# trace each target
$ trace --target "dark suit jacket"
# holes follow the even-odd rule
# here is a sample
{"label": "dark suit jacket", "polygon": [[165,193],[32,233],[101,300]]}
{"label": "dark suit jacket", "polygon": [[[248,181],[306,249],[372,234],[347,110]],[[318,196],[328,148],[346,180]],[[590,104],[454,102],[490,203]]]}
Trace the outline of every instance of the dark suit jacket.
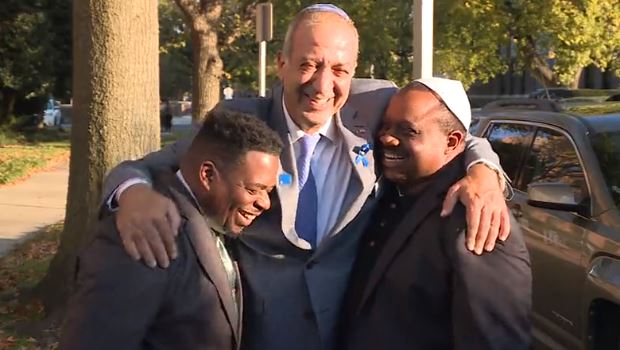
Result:
{"label": "dark suit jacket", "polygon": [[[460,204],[448,219],[440,218],[441,205],[448,187],[464,175],[461,156],[436,173],[428,187],[416,197],[408,212],[389,234],[370,269],[366,271],[359,271],[365,260],[372,257],[376,236],[367,231],[364,236],[350,286],[364,286],[350,289],[345,324],[347,349],[371,349],[528,349],[530,342],[531,274],[528,254],[518,225],[513,221],[511,235],[505,243],[497,245],[494,251],[478,256],[468,251],[465,246],[465,209]],[[398,198],[386,198],[382,205]]]}
{"label": "dark suit jacket", "polygon": [[70,303],[60,342],[60,349],[90,350],[99,349],[162,349],[231,350],[240,347],[240,322],[230,286],[209,227],[189,195],[175,178],[175,183],[170,190],[180,209],[182,217],[182,225],[177,238],[179,257],[166,269],[152,269],[139,262],[134,261],[125,253],[115,226],[114,216],[110,216],[100,222],[96,236],[80,255],[77,277],[77,289]]}

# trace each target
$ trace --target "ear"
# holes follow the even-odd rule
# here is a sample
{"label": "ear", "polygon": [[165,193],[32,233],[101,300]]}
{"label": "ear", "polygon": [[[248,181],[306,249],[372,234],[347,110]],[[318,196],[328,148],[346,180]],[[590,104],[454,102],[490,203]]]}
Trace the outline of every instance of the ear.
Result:
{"label": "ear", "polygon": [[281,50],[277,54],[276,58],[277,68],[277,74],[280,79],[282,79],[282,72],[285,64],[286,64],[284,55]]}
{"label": "ear", "polygon": [[465,133],[459,130],[454,130],[449,133],[446,140],[447,142],[445,153],[446,154],[450,153],[458,149],[461,145],[461,144],[465,142]]}
{"label": "ear", "polygon": [[200,181],[203,186],[208,191],[213,184],[213,183],[218,180],[220,175],[218,170],[214,163],[210,160],[206,160],[200,165],[199,176]]}

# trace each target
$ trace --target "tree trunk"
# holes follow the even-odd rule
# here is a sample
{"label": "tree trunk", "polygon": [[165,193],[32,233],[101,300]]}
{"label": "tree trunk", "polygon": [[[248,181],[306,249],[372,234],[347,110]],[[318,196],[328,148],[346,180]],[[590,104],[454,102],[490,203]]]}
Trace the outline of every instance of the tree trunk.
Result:
{"label": "tree trunk", "polygon": [[573,80],[569,86],[572,89],[578,89],[581,78],[581,76],[583,72],[583,68],[578,68],[578,69],[575,73]]}
{"label": "tree trunk", "polygon": [[14,107],[17,95],[17,90],[7,87],[1,88],[2,98],[2,104],[0,107],[0,126],[8,122],[10,118],[14,113]]}
{"label": "tree trunk", "polygon": [[546,88],[553,87],[558,87],[562,86],[557,76],[548,65],[545,59],[538,54],[534,40],[531,36],[524,39],[526,43],[523,47],[524,54],[531,70],[532,76]]}
{"label": "tree trunk", "polygon": [[219,54],[217,31],[223,7],[223,0],[174,0],[184,14],[185,22],[191,29],[193,65],[192,90],[192,119],[195,124],[201,122],[209,111],[219,102],[220,92],[220,78],[223,73],[223,63]]}
{"label": "tree trunk", "polygon": [[73,2],[73,57],[73,108],[69,186],[64,232],[61,236],[59,249],[52,261],[46,276],[39,284],[36,292],[43,302],[47,315],[53,318],[62,315],[67,298],[71,290],[76,262],[76,253],[83,243],[92,237],[96,215],[101,203],[101,187],[105,174],[121,160],[137,158],[148,152],[159,148],[158,33],[157,0],[81,0]]}
{"label": "tree trunk", "polygon": [[203,30],[193,30],[191,34],[193,49],[192,114],[192,119],[194,123],[199,123],[203,120],[207,112],[215,106],[219,102],[220,96],[220,78],[223,72],[223,63],[220,57],[217,45],[217,33],[212,26],[207,25]]}

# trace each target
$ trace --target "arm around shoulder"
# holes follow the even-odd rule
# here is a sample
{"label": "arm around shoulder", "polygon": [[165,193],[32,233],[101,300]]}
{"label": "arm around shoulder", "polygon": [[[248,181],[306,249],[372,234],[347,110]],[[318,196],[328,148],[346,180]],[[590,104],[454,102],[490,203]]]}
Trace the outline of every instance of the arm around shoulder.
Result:
{"label": "arm around shoulder", "polygon": [[501,173],[503,173],[498,155],[493,150],[489,142],[484,138],[473,136],[468,133],[466,137],[465,159],[465,163],[468,168],[477,163],[484,163]]}
{"label": "arm around shoulder", "polygon": [[151,152],[141,159],[133,161],[124,161],[111,170],[104,182],[102,197],[105,202],[111,196],[118,187],[127,181],[138,178],[143,179],[152,184],[152,175],[155,170],[164,168],[171,169],[178,168],[181,156],[186,152],[193,138],[194,134],[193,131],[191,134],[165,147],[158,151]]}

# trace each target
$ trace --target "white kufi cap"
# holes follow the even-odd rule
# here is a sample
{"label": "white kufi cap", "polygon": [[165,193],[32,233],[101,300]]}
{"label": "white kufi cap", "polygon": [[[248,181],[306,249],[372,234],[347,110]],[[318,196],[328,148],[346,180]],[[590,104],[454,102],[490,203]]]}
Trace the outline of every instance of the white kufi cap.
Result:
{"label": "white kufi cap", "polygon": [[415,82],[422,84],[439,96],[447,107],[457,118],[463,125],[467,131],[468,130],[471,122],[471,108],[465,89],[460,81],[435,77],[425,78],[415,80]]}

